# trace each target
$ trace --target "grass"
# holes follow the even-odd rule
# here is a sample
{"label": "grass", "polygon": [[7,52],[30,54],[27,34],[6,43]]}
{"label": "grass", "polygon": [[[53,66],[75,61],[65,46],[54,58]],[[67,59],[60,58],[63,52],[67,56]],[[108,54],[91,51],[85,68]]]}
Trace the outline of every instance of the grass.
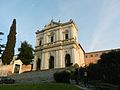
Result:
{"label": "grass", "polygon": [[67,84],[53,83],[47,83],[45,84],[17,84],[9,85],[4,84],[2,85],[1,83],[0,87],[0,90],[79,90],[81,89],[73,85]]}

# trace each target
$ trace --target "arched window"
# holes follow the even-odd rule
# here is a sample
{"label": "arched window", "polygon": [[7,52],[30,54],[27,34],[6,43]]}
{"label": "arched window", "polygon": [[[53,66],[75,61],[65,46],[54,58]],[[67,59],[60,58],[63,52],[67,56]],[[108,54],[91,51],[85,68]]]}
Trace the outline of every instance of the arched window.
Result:
{"label": "arched window", "polygon": [[41,66],[41,60],[42,59],[38,58],[37,65],[37,70],[40,70]]}
{"label": "arched window", "polygon": [[55,68],[54,67],[54,57],[52,56],[50,56],[49,63],[49,69]]}
{"label": "arched window", "polygon": [[72,65],[71,60],[71,58],[69,54],[66,54],[65,59],[65,66],[68,67]]}

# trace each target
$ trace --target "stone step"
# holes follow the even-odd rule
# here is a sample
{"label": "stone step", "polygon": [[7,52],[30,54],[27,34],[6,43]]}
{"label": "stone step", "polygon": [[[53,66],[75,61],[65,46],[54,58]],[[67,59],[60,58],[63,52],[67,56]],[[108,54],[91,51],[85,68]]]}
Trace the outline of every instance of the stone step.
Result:
{"label": "stone step", "polygon": [[38,83],[49,82],[54,82],[54,78],[53,75],[56,71],[65,70],[63,69],[49,69],[51,70],[39,71],[35,71],[18,74],[15,74],[9,77],[13,77],[11,78],[15,79],[16,83],[36,83],[40,82]]}

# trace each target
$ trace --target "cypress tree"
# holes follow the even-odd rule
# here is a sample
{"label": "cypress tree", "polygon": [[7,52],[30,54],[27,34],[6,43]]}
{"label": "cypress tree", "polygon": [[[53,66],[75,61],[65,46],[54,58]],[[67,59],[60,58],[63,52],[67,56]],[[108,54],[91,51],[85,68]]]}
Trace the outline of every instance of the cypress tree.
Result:
{"label": "cypress tree", "polygon": [[10,64],[11,60],[12,61],[14,54],[14,49],[16,41],[16,19],[14,19],[10,28],[10,31],[8,36],[7,37],[7,41],[5,49],[2,55],[2,62],[5,66],[5,64]]}

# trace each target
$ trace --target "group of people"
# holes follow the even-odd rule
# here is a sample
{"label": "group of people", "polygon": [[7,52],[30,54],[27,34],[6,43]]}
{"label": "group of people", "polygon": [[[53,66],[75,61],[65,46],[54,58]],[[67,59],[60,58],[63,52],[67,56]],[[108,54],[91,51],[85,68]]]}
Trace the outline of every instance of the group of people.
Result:
{"label": "group of people", "polygon": [[[80,69],[75,69],[74,75],[75,77],[76,85],[79,85],[80,77],[80,73],[82,73],[78,70]],[[88,85],[88,74],[87,70],[83,72],[83,77],[82,78],[85,86],[87,87]]]}

